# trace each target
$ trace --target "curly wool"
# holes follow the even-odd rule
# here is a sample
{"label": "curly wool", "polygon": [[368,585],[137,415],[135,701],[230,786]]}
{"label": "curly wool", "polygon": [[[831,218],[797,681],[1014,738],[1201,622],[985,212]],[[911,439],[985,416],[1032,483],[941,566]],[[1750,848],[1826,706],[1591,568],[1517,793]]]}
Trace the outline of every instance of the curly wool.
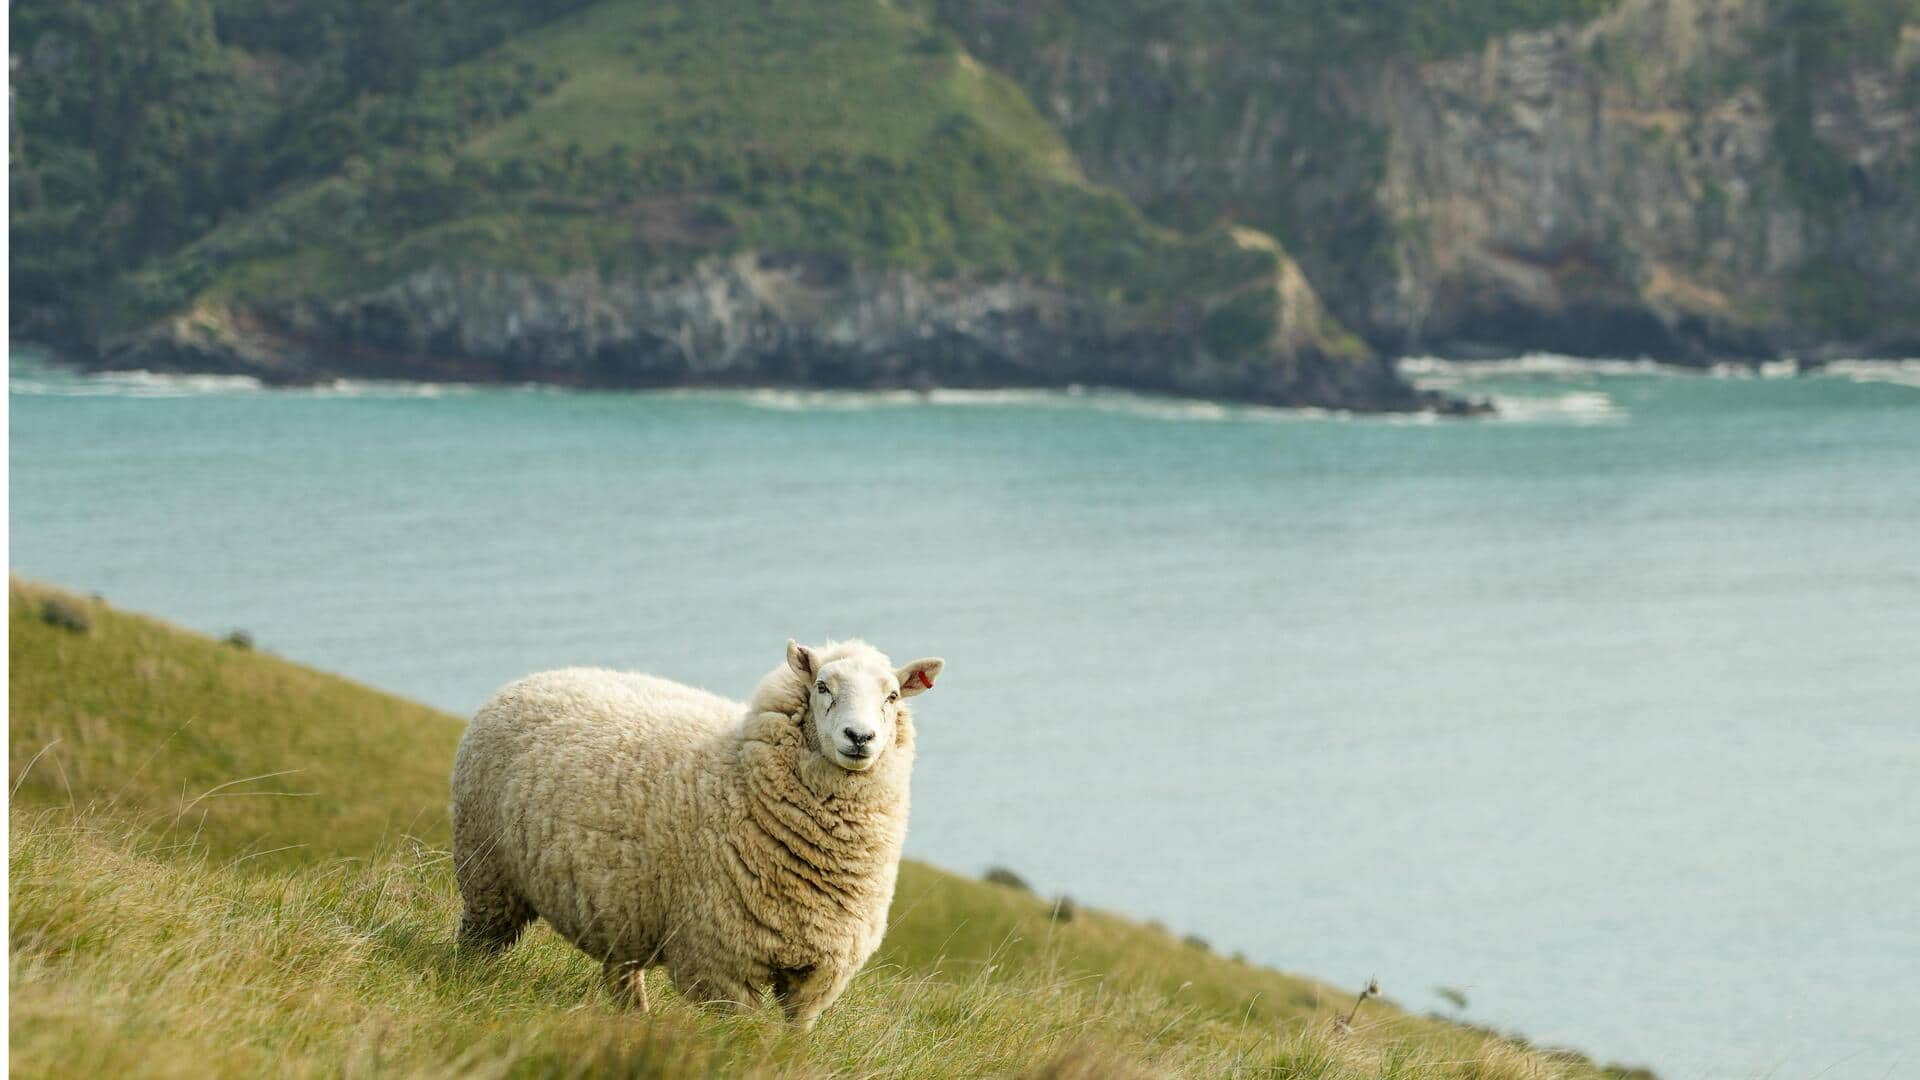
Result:
{"label": "curly wool", "polygon": [[[602,961],[610,978],[662,964],[680,993],[691,1000],[749,1009],[769,985],[790,1018],[808,1024],[839,995],[883,937],[907,823],[914,734],[909,709],[898,708],[894,746],[867,772],[847,772],[821,754],[808,721],[808,682],[785,664],[764,677],[748,706],[664,679],[597,669],[567,669],[531,676],[502,690],[478,712],[460,746],[452,779],[455,869],[464,901],[461,940],[486,948],[505,948],[536,915],[580,949]],[[819,650],[823,663],[871,648],[852,641]]]}

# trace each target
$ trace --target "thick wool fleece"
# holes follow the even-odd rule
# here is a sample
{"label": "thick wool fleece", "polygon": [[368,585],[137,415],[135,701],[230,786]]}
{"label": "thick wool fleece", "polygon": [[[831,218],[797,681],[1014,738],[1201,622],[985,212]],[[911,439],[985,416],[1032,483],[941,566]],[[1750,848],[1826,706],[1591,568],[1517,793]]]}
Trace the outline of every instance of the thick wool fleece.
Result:
{"label": "thick wool fleece", "polygon": [[[914,735],[908,708],[898,708],[895,743],[867,772],[844,771],[815,747],[806,680],[784,664],[764,678],[748,706],[666,680],[597,669],[568,669],[531,676],[502,690],[478,712],[459,748],[451,784],[456,875],[465,905],[460,938],[479,947],[504,948],[537,915],[587,954],[601,959],[610,978],[656,964],[665,966],[677,990],[691,1000],[749,1009],[769,985],[790,1018],[808,1024],[839,995],[883,938],[907,822]],[[822,664],[870,647],[848,642],[819,650]]]}

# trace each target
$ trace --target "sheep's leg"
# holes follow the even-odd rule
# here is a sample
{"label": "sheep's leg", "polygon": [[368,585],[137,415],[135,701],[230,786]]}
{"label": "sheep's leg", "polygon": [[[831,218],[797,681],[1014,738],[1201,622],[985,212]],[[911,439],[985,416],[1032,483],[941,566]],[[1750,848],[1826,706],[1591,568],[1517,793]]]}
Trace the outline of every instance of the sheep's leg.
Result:
{"label": "sheep's leg", "polygon": [[469,901],[460,919],[458,940],[461,945],[477,949],[491,956],[511,946],[536,916],[531,907],[516,897],[507,897],[496,903],[477,905]]}
{"label": "sheep's leg", "polygon": [[811,1028],[819,1015],[837,999],[851,981],[852,972],[836,966],[823,965],[815,967],[775,972],[773,985],[776,998],[788,1020],[806,1030]]}
{"label": "sheep's leg", "polygon": [[532,906],[514,889],[504,868],[498,865],[491,844],[479,845],[467,842],[456,832],[454,848],[456,879],[464,904],[458,932],[458,942],[492,955],[512,945],[536,915]]}
{"label": "sheep's leg", "polygon": [[642,963],[634,961],[620,961],[610,958],[603,963],[603,977],[617,1005],[629,1007],[636,1003],[642,1013],[650,1013],[650,1003],[645,980],[646,966]]}

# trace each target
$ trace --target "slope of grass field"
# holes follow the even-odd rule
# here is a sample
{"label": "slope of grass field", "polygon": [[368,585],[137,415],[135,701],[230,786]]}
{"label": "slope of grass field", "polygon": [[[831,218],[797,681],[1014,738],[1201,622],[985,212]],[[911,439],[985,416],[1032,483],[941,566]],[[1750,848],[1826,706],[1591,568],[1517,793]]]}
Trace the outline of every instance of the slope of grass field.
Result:
{"label": "slope of grass field", "polygon": [[883,950],[811,1034],[789,1032],[771,1007],[752,1017],[720,1018],[678,1001],[657,975],[651,1016],[616,1009],[600,987],[598,966],[540,927],[499,961],[481,961],[452,946],[456,899],[446,852],[445,782],[461,721],[353,683],[33,584],[10,585],[11,1038],[14,1076],[84,1075],[116,1071],[146,1075],[945,1075],[1569,1078],[1609,1075],[1584,1060],[1367,1002],[1350,1032],[1333,1023],[1353,1002],[1348,992],[1229,959],[1120,917],[1083,909],[1058,922],[1042,899],[909,862],[905,867]]}

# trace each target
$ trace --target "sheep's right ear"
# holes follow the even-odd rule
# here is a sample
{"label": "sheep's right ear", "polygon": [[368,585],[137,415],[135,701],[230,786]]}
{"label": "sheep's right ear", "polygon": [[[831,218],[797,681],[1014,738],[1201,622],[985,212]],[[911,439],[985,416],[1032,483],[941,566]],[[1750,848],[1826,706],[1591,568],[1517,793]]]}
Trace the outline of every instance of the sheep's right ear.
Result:
{"label": "sheep's right ear", "polygon": [[935,681],[941,674],[944,668],[944,660],[939,658],[924,658],[913,662],[898,669],[896,675],[902,697],[911,697],[932,689]]}
{"label": "sheep's right ear", "polygon": [[815,659],[811,651],[794,640],[789,638],[786,655],[788,664],[798,674],[807,679],[812,679],[815,674]]}

